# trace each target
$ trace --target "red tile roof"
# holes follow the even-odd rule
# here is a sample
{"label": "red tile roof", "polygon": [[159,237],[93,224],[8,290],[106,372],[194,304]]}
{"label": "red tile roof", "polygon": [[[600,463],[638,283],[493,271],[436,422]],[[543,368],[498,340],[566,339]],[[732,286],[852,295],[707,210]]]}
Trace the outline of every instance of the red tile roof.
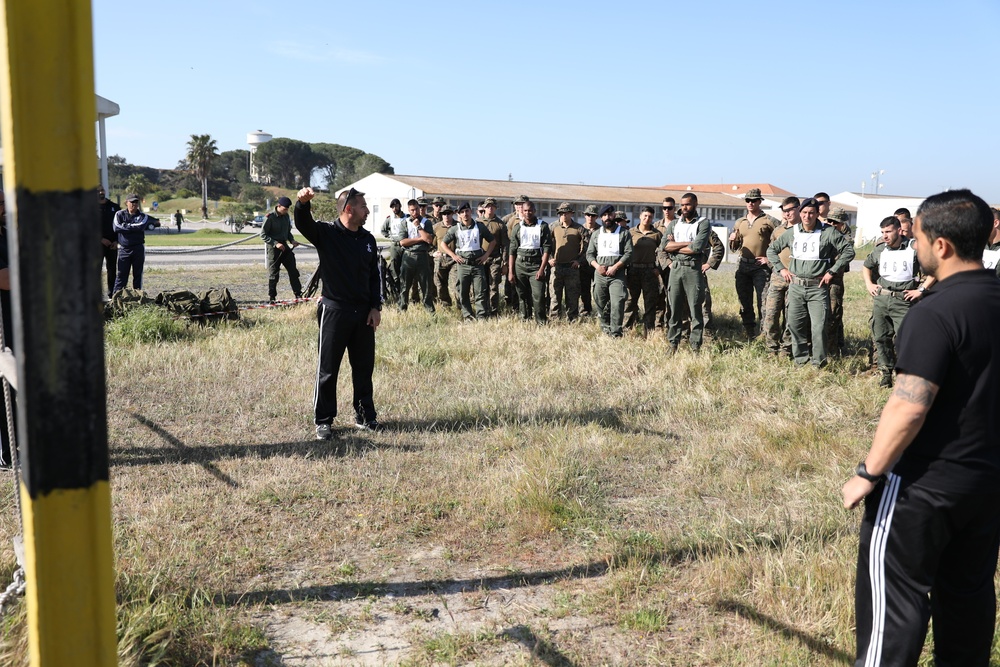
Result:
{"label": "red tile roof", "polygon": [[669,190],[690,191],[698,193],[722,193],[737,196],[742,196],[751,189],[758,188],[764,197],[783,197],[792,196],[796,194],[768,183],[744,183],[742,184],[678,184],[661,186],[661,189]]}

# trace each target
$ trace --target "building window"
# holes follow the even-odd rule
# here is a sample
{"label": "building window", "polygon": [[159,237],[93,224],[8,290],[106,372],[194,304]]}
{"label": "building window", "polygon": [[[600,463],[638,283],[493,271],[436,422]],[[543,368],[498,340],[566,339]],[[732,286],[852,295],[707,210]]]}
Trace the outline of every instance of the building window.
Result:
{"label": "building window", "polygon": [[372,211],[373,215],[377,215],[379,211],[379,206],[378,204],[374,204],[373,206],[373,210]]}

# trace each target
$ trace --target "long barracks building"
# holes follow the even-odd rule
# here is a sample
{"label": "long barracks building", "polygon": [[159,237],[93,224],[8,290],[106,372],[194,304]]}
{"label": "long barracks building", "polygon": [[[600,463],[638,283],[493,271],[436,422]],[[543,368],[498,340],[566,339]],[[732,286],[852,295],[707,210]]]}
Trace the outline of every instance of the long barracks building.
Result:
{"label": "long barracks building", "polygon": [[[389,211],[389,203],[396,197],[404,204],[409,199],[442,197],[453,206],[466,201],[474,206],[487,197],[495,197],[498,203],[498,215],[502,217],[513,210],[513,199],[525,194],[534,203],[538,217],[549,223],[557,219],[556,209],[561,202],[570,202],[574,207],[578,217],[582,217],[583,208],[589,204],[610,204],[625,212],[629,219],[637,221],[642,206],[653,206],[657,220],[662,214],[660,207],[664,198],[670,195],[678,202],[687,191],[648,187],[625,187],[453,178],[401,175],[372,174],[339,190],[336,194],[353,187],[365,193],[376,230]],[[699,212],[716,225],[729,227],[746,212],[746,206],[742,197],[728,194],[698,192]]]}

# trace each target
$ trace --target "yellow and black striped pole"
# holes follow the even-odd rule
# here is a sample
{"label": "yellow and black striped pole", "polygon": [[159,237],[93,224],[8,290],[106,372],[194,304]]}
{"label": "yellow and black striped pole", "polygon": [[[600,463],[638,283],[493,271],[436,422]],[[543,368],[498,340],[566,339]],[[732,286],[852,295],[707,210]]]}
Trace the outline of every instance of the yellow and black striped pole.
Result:
{"label": "yellow and black striped pole", "polygon": [[90,0],[1,0],[3,24],[0,28],[0,94],[15,344],[18,377],[17,416],[22,477],[20,490],[24,536],[31,666],[109,666],[117,663],[113,556],[112,545],[99,256],[99,228],[96,192],[98,172],[95,142],[96,101],[94,86],[91,8]]}

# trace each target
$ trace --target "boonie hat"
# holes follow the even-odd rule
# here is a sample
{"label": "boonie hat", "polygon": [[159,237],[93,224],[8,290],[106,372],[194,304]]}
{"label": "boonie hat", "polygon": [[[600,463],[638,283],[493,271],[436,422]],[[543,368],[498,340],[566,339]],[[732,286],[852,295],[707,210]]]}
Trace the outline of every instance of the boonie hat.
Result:
{"label": "boonie hat", "polygon": [[493,197],[487,197],[483,202],[483,206],[492,206],[496,207],[497,206],[497,202],[495,198]]}
{"label": "boonie hat", "polygon": [[442,197],[438,196],[433,199],[431,203],[434,205],[445,205],[446,203],[445,199]]}
{"label": "boonie hat", "polygon": [[592,215],[596,216],[599,215],[597,205],[591,204],[586,206],[584,213],[586,215]]}
{"label": "boonie hat", "polygon": [[762,200],[762,195],[760,188],[751,188],[746,194],[744,198],[746,200]]}
{"label": "boonie hat", "polygon": [[843,223],[849,221],[849,216],[847,212],[842,208],[835,208],[829,213],[828,218],[829,220],[833,220],[839,223]]}
{"label": "boonie hat", "polygon": [[574,213],[574,210],[571,204],[567,202],[562,202],[557,208],[556,212],[560,214],[565,213]]}
{"label": "boonie hat", "polygon": [[621,210],[617,210],[615,213],[615,221],[628,221],[628,218],[625,212]]}

